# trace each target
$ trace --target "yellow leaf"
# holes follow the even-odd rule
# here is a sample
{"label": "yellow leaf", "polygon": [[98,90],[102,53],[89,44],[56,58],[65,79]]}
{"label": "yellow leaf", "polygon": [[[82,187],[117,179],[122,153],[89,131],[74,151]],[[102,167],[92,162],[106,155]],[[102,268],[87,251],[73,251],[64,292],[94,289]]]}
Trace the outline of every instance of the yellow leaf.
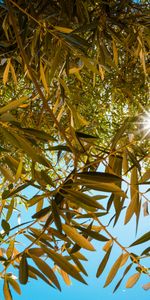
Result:
{"label": "yellow leaf", "polygon": [[120,255],[117,260],[116,260],[109,273],[106,280],[104,287],[108,286],[112,281],[117,273],[118,270],[120,266],[122,260],[122,256],[124,255]]}
{"label": "yellow leaf", "polygon": [[4,281],[3,289],[5,300],[12,300],[12,298],[8,283],[7,278],[5,278]]}
{"label": "yellow leaf", "polygon": [[80,123],[80,124],[85,126],[89,125],[89,122],[82,116],[77,112],[77,117]]}
{"label": "yellow leaf", "polygon": [[57,111],[59,107],[60,103],[60,97],[58,97],[53,107],[53,113],[55,114]]}
{"label": "yellow leaf", "polygon": [[136,211],[137,206],[139,201],[138,182],[138,177],[137,168],[134,166],[132,169],[131,174],[130,191],[130,196],[131,198],[130,203],[127,209],[124,223],[127,224],[130,220],[132,216]]}
{"label": "yellow leaf", "polygon": [[69,262],[68,262],[66,258],[60,254],[58,254],[58,253],[54,251],[49,248],[46,248],[43,244],[42,247],[48,255],[55,263],[57,265],[62,269],[68,274],[69,274],[77,280],[85,284],[86,284],[85,280],[83,278],[77,270],[77,268]]}
{"label": "yellow leaf", "polygon": [[19,163],[15,177],[15,179],[17,182],[20,177],[21,177],[23,165],[23,160],[21,159]]}
{"label": "yellow leaf", "polygon": [[67,96],[71,97],[71,94],[69,89],[65,81],[61,78],[59,78],[59,81],[62,86],[64,89]]}
{"label": "yellow leaf", "polygon": [[42,82],[46,92],[48,93],[46,94],[49,94],[49,90],[46,79],[44,71],[44,68],[42,62],[40,62],[40,74]]}
{"label": "yellow leaf", "polygon": [[123,157],[122,166],[124,174],[126,174],[127,173],[129,168],[128,166],[128,162],[127,153],[125,149],[123,152]]}
{"label": "yellow leaf", "polygon": [[95,251],[95,250],[92,244],[84,237],[81,234],[80,235],[76,229],[68,225],[64,224],[63,223],[62,227],[64,231],[67,235],[69,237],[81,247],[91,251]]}
{"label": "yellow leaf", "polygon": [[83,82],[82,78],[79,72],[76,72],[75,75],[80,82]]}
{"label": "yellow leaf", "polygon": [[13,66],[10,61],[10,68],[13,79],[15,85],[17,85],[17,79],[15,71]]}
{"label": "yellow leaf", "polygon": [[141,49],[139,55],[143,69],[145,75],[147,75],[146,67],[145,60],[145,55],[143,49]]}
{"label": "yellow leaf", "polygon": [[7,61],[7,64],[4,71],[3,76],[3,82],[5,86],[8,80],[8,76],[10,68],[10,63],[11,65],[10,57]]}
{"label": "yellow leaf", "polygon": [[126,263],[129,257],[129,255],[130,254],[126,253],[122,255],[122,260],[120,266],[120,268]]}
{"label": "yellow leaf", "polygon": [[12,257],[14,248],[14,240],[10,240],[8,248],[6,252],[8,259],[10,259]]}
{"label": "yellow leaf", "polygon": [[60,285],[57,278],[55,274],[48,264],[40,258],[30,254],[31,257],[34,262],[37,266],[43,273],[43,274],[47,276],[52,283],[60,290],[61,290]]}
{"label": "yellow leaf", "polygon": [[25,77],[27,75],[30,80],[32,80],[32,79],[28,70],[28,68],[26,64],[24,65],[24,69]]}
{"label": "yellow leaf", "polygon": [[99,64],[99,71],[101,78],[102,82],[104,79],[105,71]]}
{"label": "yellow leaf", "polygon": [[7,280],[9,280],[9,282],[15,291],[20,295],[21,295],[21,290],[19,285],[17,281],[16,281],[12,278],[11,277]]}
{"label": "yellow leaf", "polygon": [[77,72],[79,72],[81,68],[74,67],[69,69],[69,74],[79,73]]}
{"label": "yellow leaf", "polygon": [[134,274],[128,279],[126,284],[126,288],[131,288],[135,285],[138,280],[140,276],[140,273],[136,273]]}
{"label": "yellow leaf", "polygon": [[5,178],[7,180],[11,182],[14,182],[14,178],[13,175],[10,170],[2,166],[0,166],[0,171]]}
{"label": "yellow leaf", "polygon": [[20,106],[23,102],[24,102],[29,98],[26,96],[22,96],[24,97],[20,97],[19,99],[11,101],[11,102],[4,106],[0,108],[0,114],[2,114],[8,111],[15,109]]}
{"label": "yellow leaf", "polygon": [[74,30],[73,29],[67,28],[66,27],[54,26],[54,28],[58,31],[62,32],[63,33],[70,33]]}
{"label": "yellow leaf", "polygon": [[61,108],[59,112],[57,117],[57,121],[60,122],[62,116],[65,108],[65,103],[64,103]]}
{"label": "yellow leaf", "polygon": [[108,251],[112,244],[112,240],[110,240],[106,242],[102,249],[103,249],[103,251],[107,252]]}
{"label": "yellow leaf", "polygon": [[29,102],[28,104],[23,104],[19,105],[19,108],[25,108],[29,106]]}
{"label": "yellow leaf", "polygon": [[115,41],[114,40],[113,38],[113,51],[114,61],[117,66],[118,64],[118,52]]}
{"label": "yellow leaf", "polygon": [[71,281],[69,276],[64,270],[60,269],[60,273],[63,279],[67,286],[70,286],[71,285]]}

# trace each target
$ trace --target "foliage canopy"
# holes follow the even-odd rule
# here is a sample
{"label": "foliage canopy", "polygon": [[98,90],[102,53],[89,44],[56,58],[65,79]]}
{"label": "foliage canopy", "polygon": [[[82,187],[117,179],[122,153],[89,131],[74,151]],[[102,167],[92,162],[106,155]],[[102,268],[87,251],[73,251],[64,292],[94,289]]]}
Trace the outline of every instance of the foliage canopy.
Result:
{"label": "foliage canopy", "polygon": [[[112,224],[116,227],[120,214],[124,215],[124,224],[127,224],[135,215],[137,232],[140,217],[148,216],[150,168],[149,115],[148,81],[149,24],[149,7],[146,1],[139,2],[114,0],[108,1],[82,0],[20,1],[7,0],[0,3],[0,98],[0,153],[1,197],[0,207],[2,231],[0,235],[1,245],[0,251],[1,277],[4,281],[4,299],[12,299],[11,288],[20,294],[20,286],[14,275],[18,273],[20,284],[27,284],[29,276],[34,279],[40,278],[52,287],[61,288],[56,275],[57,270],[69,286],[71,276],[81,282],[86,283],[82,275],[88,275],[81,262],[86,260],[82,248],[94,252],[93,239],[103,243],[104,256],[95,275],[99,277],[105,269],[114,245],[117,244],[120,250],[120,255],[113,264],[105,282],[104,287],[110,284],[121,267],[126,266],[121,278],[115,287],[115,292],[131,268],[135,269],[135,273],[126,281],[126,288],[132,287],[140,277],[141,273],[149,276],[149,269],[142,260],[150,256],[150,247],[137,254],[131,252],[130,248],[148,241],[150,237],[150,232],[144,233],[128,247],[124,247],[111,233]],[[28,222],[13,224],[16,212],[22,213],[26,209],[29,217]],[[27,190],[34,191],[33,198],[27,197]],[[150,287],[148,283],[143,286],[146,291]],[[141,185],[146,186],[145,192],[141,191]],[[22,240],[27,245],[23,248],[21,244]],[[110,220],[106,226],[106,216]],[[14,273],[8,272],[13,267]]]}

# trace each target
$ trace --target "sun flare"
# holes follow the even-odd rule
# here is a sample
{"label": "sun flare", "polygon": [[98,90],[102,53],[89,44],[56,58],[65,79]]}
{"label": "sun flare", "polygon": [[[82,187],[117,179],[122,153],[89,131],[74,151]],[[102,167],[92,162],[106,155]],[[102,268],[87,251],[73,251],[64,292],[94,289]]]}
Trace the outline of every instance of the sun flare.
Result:
{"label": "sun flare", "polygon": [[140,121],[141,122],[137,122],[140,124],[140,131],[144,133],[144,138],[148,136],[150,136],[150,112],[146,112],[142,117]]}

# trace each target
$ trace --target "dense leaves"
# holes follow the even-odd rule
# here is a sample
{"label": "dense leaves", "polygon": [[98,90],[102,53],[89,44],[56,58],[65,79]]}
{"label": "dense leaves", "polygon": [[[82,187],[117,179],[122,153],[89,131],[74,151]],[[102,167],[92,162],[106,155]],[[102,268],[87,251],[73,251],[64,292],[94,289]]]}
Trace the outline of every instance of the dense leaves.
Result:
{"label": "dense leaves", "polygon": [[[115,292],[131,268],[135,270],[126,283],[126,288],[131,288],[139,280],[141,273],[149,276],[149,270],[145,263],[150,254],[149,248],[145,247],[141,254],[130,252],[127,240],[125,248],[112,234],[111,229],[112,220],[114,226],[118,226],[118,219],[122,217],[125,225],[136,216],[136,231],[138,232],[139,220],[148,216],[150,172],[149,166],[150,132],[149,117],[148,80],[149,68],[148,61],[149,45],[149,6],[147,1],[100,1],[67,0],[37,1],[8,0],[0,2],[0,149],[0,186],[1,200],[0,205],[1,223],[0,244],[0,261],[2,266],[1,277],[4,281],[3,288],[5,299],[12,299],[11,289],[21,294],[20,286],[14,275],[18,277],[21,284],[27,284],[29,280],[40,278],[51,287],[60,288],[57,272],[68,286],[71,282],[70,276],[81,282],[87,284],[82,276],[88,275],[82,262],[87,260],[82,251],[95,251],[95,240],[102,244],[104,253],[96,273],[97,278],[101,275],[109,262],[111,265],[104,286],[109,285],[123,266],[126,266],[114,290]],[[144,233],[129,245],[133,247],[149,241],[150,233]],[[112,265],[109,258],[114,249],[115,244],[122,252]],[[149,282],[143,285],[144,290],[149,290]],[[26,213],[27,219],[26,223],[20,220]],[[14,273],[8,273],[9,266]],[[18,216],[14,225],[16,211]],[[21,239],[25,242],[20,246]],[[126,265],[129,258],[131,263]],[[109,220],[106,226],[105,219]]]}

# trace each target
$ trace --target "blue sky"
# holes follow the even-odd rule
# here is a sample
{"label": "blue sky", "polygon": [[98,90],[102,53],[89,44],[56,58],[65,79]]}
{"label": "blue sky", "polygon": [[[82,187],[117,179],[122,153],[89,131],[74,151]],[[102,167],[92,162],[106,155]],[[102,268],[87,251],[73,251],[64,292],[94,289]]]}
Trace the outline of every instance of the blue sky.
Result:
{"label": "blue sky", "polygon": [[[121,286],[115,294],[111,293],[121,276],[124,270],[124,267],[120,270],[116,277],[110,285],[110,286],[104,289],[103,286],[107,275],[110,269],[114,262],[121,253],[120,249],[115,246],[112,253],[108,264],[103,274],[97,280],[96,275],[97,269],[104,255],[104,251],[102,251],[103,243],[97,242],[94,245],[97,251],[95,252],[83,251],[84,255],[88,258],[88,262],[85,262],[84,265],[89,275],[86,279],[88,286],[86,286],[75,280],[71,278],[72,284],[71,286],[67,287],[64,283],[59,274],[58,275],[62,289],[62,293],[57,290],[53,289],[40,280],[37,281],[32,279],[30,281],[26,286],[21,285],[22,295],[18,296],[16,293],[12,293],[14,300],[28,300],[32,299],[41,300],[42,298],[46,300],[50,299],[55,300],[89,300],[93,297],[96,300],[101,300],[105,299],[110,300],[132,300],[135,296],[139,300],[139,299],[146,300],[150,299],[149,296],[149,291],[144,291],[141,286],[149,281],[146,275],[142,275],[140,279],[135,286],[131,289],[126,289],[125,284],[127,280],[132,274],[136,273],[134,267],[127,275]],[[149,230],[150,221],[149,217],[141,217],[139,225],[138,235],[135,238],[135,222],[134,217],[130,223],[123,227],[124,212],[120,218],[120,219],[115,228],[111,228],[111,232],[114,236],[118,237],[118,239],[124,246],[128,246],[130,244],[136,239],[142,235]],[[145,248],[149,246],[148,243],[137,246],[139,247],[132,248],[132,252],[141,253]],[[22,222],[27,221],[27,214],[23,213]],[[0,300],[4,300],[4,299],[1,291],[0,293]],[[0,283],[0,291],[2,290],[2,280]],[[28,195],[32,196],[30,191],[28,191]],[[149,263],[145,261],[146,267]]]}

